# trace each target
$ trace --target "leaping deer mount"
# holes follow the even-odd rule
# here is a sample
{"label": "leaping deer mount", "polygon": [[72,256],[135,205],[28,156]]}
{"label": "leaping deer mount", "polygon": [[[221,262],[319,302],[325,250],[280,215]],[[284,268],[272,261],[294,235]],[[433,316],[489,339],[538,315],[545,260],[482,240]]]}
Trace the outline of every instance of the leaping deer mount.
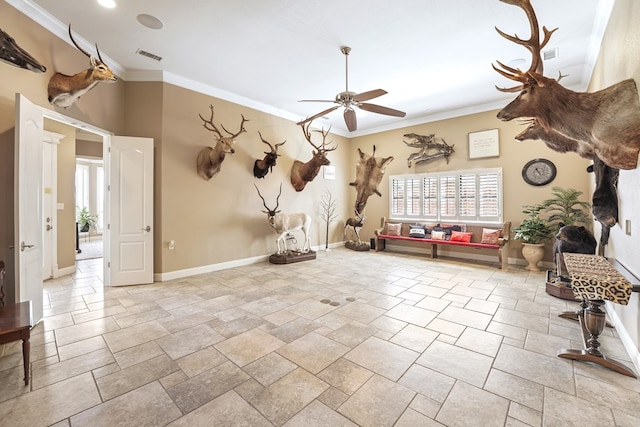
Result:
{"label": "leaping deer mount", "polygon": [[559,152],[574,151],[585,157],[596,155],[609,167],[621,169],[636,169],[640,150],[640,102],[636,82],[632,79],[628,79],[596,92],[590,93],[578,93],[565,88],[559,82],[561,74],[557,80],[544,77],[541,50],[548,42],[554,31],[543,27],[544,37],[541,41],[537,18],[529,0],[499,0],[505,3],[520,7],[527,15],[531,29],[531,37],[525,40],[505,33],[496,28],[499,34],[508,40],[527,48],[532,53],[532,62],[529,70],[525,71],[510,67],[498,61],[499,68],[492,64],[494,69],[503,76],[520,83],[517,87],[505,88],[496,87],[503,92],[520,92],[518,97],[501,110],[497,116],[500,120],[526,119],[527,129],[515,137],[519,140],[540,139],[551,149]]}
{"label": "leaping deer mount", "polygon": [[312,122],[301,123],[301,127],[305,138],[314,149],[313,156],[308,162],[304,163],[296,159],[293,163],[291,173],[291,183],[296,191],[300,192],[305,188],[306,184],[314,179],[317,175],[321,166],[331,164],[325,154],[338,148],[336,147],[326,148],[326,138],[330,129],[325,132],[324,130],[314,131],[322,134],[322,144],[319,146],[313,143],[309,129]]}
{"label": "leaping deer mount", "polygon": [[117,77],[104,62],[101,57],[96,43],[97,58],[90,54],[79,46],[74,39],[69,25],[68,30],[71,40],[77,49],[90,59],[90,68],[71,76],[60,73],[55,73],[51,78],[48,85],[48,100],[52,104],[66,109],[73,105],[80,97],[95,87],[98,83],[103,82],[112,83],[117,81]]}
{"label": "leaping deer mount", "polygon": [[208,120],[203,117],[199,114],[200,119],[203,121],[203,127],[208,130],[213,132],[217,142],[214,147],[207,147],[201,150],[197,157],[197,172],[199,176],[208,181],[220,171],[222,163],[228,153],[232,154],[236,152],[233,147],[237,137],[243,132],[245,132],[244,123],[250,121],[241,114],[242,120],[240,125],[240,129],[236,134],[229,132],[222,124],[221,127],[230,136],[223,136],[213,122],[214,112],[214,106],[210,105],[211,114]]}
{"label": "leaping deer mount", "polygon": [[18,45],[14,38],[0,28],[0,60],[14,66],[32,71],[38,73],[42,73],[46,71],[46,67],[36,60],[27,52]]}
{"label": "leaping deer mount", "polygon": [[277,159],[280,155],[277,153],[278,147],[284,145],[286,142],[286,140],[280,143],[273,145],[269,142],[265,140],[262,136],[260,132],[258,132],[262,142],[268,145],[271,151],[269,152],[264,152],[265,156],[263,159],[256,159],[254,163],[253,173],[256,178],[264,178],[272,169],[276,164]]}
{"label": "leaping deer mount", "polygon": [[442,142],[437,142],[435,134],[423,135],[419,135],[414,133],[404,134],[404,138],[411,138],[415,140],[413,142],[403,141],[407,146],[420,149],[418,152],[410,154],[407,160],[408,167],[411,167],[413,162],[418,165],[442,158],[448,163],[448,158],[454,151],[454,145],[449,146],[443,138],[437,138]]}

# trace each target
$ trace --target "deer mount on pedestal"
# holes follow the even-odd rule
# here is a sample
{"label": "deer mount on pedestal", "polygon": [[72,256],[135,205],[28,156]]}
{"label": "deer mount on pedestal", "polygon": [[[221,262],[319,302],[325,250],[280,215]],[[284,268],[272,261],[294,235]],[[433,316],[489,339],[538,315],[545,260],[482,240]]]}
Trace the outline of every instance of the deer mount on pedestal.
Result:
{"label": "deer mount on pedestal", "polygon": [[313,143],[309,129],[312,122],[301,123],[301,127],[305,138],[314,149],[312,159],[305,163],[298,160],[293,161],[291,173],[291,183],[297,192],[302,191],[308,182],[312,181],[317,175],[321,166],[331,164],[325,154],[334,150],[338,147],[326,148],[326,138],[329,132],[324,130],[316,131],[322,134],[322,144],[319,146]]}
{"label": "deer mount on pedestal", "polygon": [[[267,205],[257,186],[254,184],[256,189],[265,209],[263,212],[267,214],[267,218],[270,226],[275,230],[278,235],[276,240],[277,246],[277,254],[288,253],[287,240],[288,236],[294,231],[301,230],[304,234],[304,242],[302,248],[302,254],[311,251],[310,242],[310,236],[311,218],[308,214],[304,213],[283,214],[278,210],[279,200],[282,190],[282,185],[280,185],[280,190],[276,200],[276,205],[274,209],[270,209]],[[282,241],[283,249],[279,248]]]}
{"label": "deer mount on pedestal", "polygon": [[232,154],[236,152],[233,147],[237,137],[243,132],[247,132],[243,124],[249,120],[242,115],[242,119],[239,131],[234,134],[230,132],[221,124],[221,128],[230,136],[224,136],[213,123],[214,109],[213,105],[210,105],[211,115],[208,121],[199,114],[199,116],[203,122],[203,127],[208,130],[214,132],[217,142],[214,147],[206,147],[199,152],[196,163],[198,175],[204,179],[209,180],[220,171],[222,163],[228,153]]}

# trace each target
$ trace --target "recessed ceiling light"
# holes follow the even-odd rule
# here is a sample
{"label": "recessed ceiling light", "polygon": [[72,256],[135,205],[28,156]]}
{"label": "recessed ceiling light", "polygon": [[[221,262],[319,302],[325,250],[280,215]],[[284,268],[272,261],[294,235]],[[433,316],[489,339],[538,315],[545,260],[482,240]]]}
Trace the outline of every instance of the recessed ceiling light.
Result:
{"label": "recessed ceiling light", "polygon": [[151,15],[147,14],[138,14],[137,17],[138,22],[144,26],[151,29],[161,29],[164,27],[164,23],[162,21],[155,17]]}
{"label": "recessed ceiling light", "polygon": [[102,6],[106,8],[115,8],[116,6],[115,0],[98,0],[98,3]]}

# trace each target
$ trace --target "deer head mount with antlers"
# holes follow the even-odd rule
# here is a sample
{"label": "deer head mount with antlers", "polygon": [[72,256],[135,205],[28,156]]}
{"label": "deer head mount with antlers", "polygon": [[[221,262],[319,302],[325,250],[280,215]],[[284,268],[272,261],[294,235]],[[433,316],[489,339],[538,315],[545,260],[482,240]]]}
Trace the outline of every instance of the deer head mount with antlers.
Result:
{"label": "deer head mount with antlers", "polygon": [[269,152],[264,152],[265,156],[263,159],[256,159],[254,163],[253,173],[256,178],[264,178],[268,172],[272,171],[272,169],[276,164],[277,158],[280,154],[277,154],[278,148],[286,143],[286,140],[281,143],[276,144],[274,146],[263,138],[260,132],[258,132],[262,142],[268,145],[271,151]]}
{"label": "deer head mount with antlers", "polygon": [[312,181],[317,175],[321,166],[331,164],[325,154],[338,148],[336,147],[326,148],[326,138],[330,129],[325,132],[324,130],[314,131],[322,134],[322,144],[319,146],[313,143],[309,128],[312,122],[302,123],[301,126],[305,138],[314,149],[313,156],[308,162],[304,163],[298,160],[294,161],[291,172],[291,182],[296,191],[302,191],[308,182]]}
{"label": "deer head mount with antlers", "polygon": [[39,62],[17,44],[14,38],[0,28],[0,60],[14,66],[32,71],[38,73],[46,72],[46,67]]}
{"label": "deer head mount with antlers", "polygon": [[511,36],[497,29],[498,33],[508,40],[523,46],[532,53],[532,62],[528,71],[524,72],[497,61],[500,68],[492,66],[498,73],[512,80],[517,81],[519,85],[509,88],[496,88],[504,92],[521,92],[518,96],[498,113],[497,117],[504,121],[522,118],[526,118],[527,129],[515,138],[519,140],[536,137],[542,140],[553,150],[562,152],[574,151],[586,157],[592,152],[610,167],[622,169],[636,169],[640,147],[640,101],[636,84],[633,79],[628,79],[599,91],[591,93],[578,93],[565,88],[560,84],[561,74],[557,80],[544,77],[541,50],[548,42],[554,31],[543,27],[544,37],[541,42],[537,19],[530,0],[499,0],[505,3],[517,6],[525,11],[531,27],[531,37],[525,40],[515,36]]}
{"label": "deer head mount with antlers", "polygon": [[71,40],[77,49],[90,59],[90,68],[71,76],[60,73],[55,73],[51,78],[48,85],[48,99],[51,104],[64,108],[68,108],[72,105],[83,95],[89,91],[101,82],[113,83],[118,80],[115,75],[102,59],[96,43],[97,58],[91,55],[77,44],[73,37],[70,24],[68,30]]}
{"label": "deer head mount with antlers", "polygon": [[367,203],[368,198],[373,194],[381,195],[377,188],[383,178],[385,171],[387,165],[395,158],[391,156],[385,158],[379,157],[375,157],[375,152],[376,148],[374,144],[372,156],[367,154],[358,149],[360,160],[356,166],[356,180],[348,185],[356,187],[357,194],[354,209],[356,216],[361,218]]}
{"label": "deer head mount with antlers", "polygon": [[240,130],[234,134],[230,132],[221,124],[221,128],[230,136],[223,136],[213,122],[214,112],[214,106],[210,105],[211,114],[208,120],[203,117],[199,114],[199,116],[203,122],[203,127],[208,130],[214,132],[215,136],[217,142],[214,147],[206,147],[199,152],[196,163],[198,175],[208,181],[220,171],[222,163],[227,153],[233,154],[235,151],[233,147],[237,137],[243,132],[245,132],[244,123],[250,121],[241,114],[242,120],[240,126]]}
{"label": "deer head mount with antlers", "polygon": [[[304,243],[302,249],[303,253],[311,250],[309,233],[311,225],[311,217],[305,213],[283,214],[278,210],[279,200],[282,190],[282,185],[280,185],[280,190],[276,200],[276,205],[274,209],[270,209],[266,204],[264,197],[260,193],[258,187],[254,184],[256,189],[265,209],[263,212],[267,214],[267,218],[270,225],[276,232],[279,236],[276,240],[277,246],[277,253],[280,254],[288,251],[286,241],[286,237],[290,232],[301,230],[304,234]],[[280,242],[283,242],[283,251],[280,247]]]}

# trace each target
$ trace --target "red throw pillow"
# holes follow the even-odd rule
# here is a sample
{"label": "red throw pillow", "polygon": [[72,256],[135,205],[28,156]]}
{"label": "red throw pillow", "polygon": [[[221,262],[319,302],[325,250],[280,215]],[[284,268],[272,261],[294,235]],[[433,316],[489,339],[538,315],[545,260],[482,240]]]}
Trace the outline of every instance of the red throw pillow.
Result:
{"label": "red throw pillow", "polygon": [[472,237],[472,233],[470,232],[466,232],[452,231],[450,240],[453,241],[461,242],[470,243],[471,237]]}

